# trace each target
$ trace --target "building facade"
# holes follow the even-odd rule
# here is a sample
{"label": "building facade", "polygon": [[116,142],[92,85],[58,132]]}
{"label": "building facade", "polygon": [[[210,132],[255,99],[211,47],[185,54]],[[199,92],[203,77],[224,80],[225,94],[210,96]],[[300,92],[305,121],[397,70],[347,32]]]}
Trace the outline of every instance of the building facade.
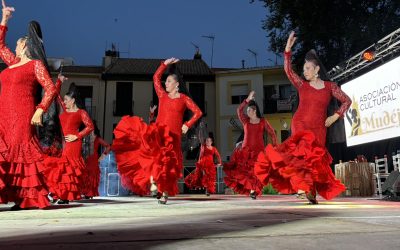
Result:
{"label": "building facade", "polygon": [[275,130],[279,141],[282,141],[288,137],[289,133],[292,115],[293,102],[296,92],[287,78],[282,66],[276,67],[255,68],[245,69],[223,70],[216,71],[216,88],[217,104],[216,108],[217,112],[216,116],[217,136],[217,145],[224,160],[228,160],[242,131],[242,127],[236,113],[236,109],[243,100],[246,99],[250,91],[254,90],[256,92],[255,97],[256,101],[265,117],[271,124]]}

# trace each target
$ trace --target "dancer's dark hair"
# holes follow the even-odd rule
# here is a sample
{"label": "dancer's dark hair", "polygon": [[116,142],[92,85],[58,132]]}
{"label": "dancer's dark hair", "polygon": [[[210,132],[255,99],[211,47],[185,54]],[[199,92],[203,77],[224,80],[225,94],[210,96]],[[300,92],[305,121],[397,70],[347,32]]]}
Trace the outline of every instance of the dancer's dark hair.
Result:
{"label": "dancer's dark hair", "polygon": [[305,57],[305,61],[313,63],[315,66],[319,66],[320,68],[319,72],[318,72],[320,80],[328,81],[329,79],[326,68],[325,68],[323,64],[320,60],[315,50],[313,49],[312,49],[306,53]]}
{"label": "dancer's dark hair", "polygon": [[[39,139],[41,146],[46,147],[51,147],[52,145],[59,144],[62,140],[62,135],[60,123],[58,116],[59,112],[58,107],[55,101],[53,101],[46,112],[43,115],[43,126],[38,128],[38,133]],[[45,66],[50,75],[50,70],[47,61],[47,59],[43,43],[43,38],[41,29],[40,24],[36,21],[30,21],[28,28],[28,35],[20,39],[25,40],[27,48],[27,56],[31,59],[41,61]],[[43,88],[38,83],[35,95],[35,101],[37,105],[42,98],[43,94]]]}
{"label": "dancer's dark hair", "polygon": [[75,102],[76,106],[80,109],[85,109],[85,106],[81,97],[80,98],[80,93],[77,86],[76,86],[74,82],[70,84],[68,92],[65,94],[71,98],[75,99]]}

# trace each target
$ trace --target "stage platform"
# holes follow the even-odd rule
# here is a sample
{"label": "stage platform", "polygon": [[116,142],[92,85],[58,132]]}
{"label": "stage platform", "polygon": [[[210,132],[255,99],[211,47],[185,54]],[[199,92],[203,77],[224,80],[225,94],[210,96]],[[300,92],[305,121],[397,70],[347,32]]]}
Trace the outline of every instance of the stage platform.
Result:
{"label": "stage platform", "polygon": [[159,205],[154,198],[138,197],[111,197],[73,202],[68,205],[56,205],[44,210],[8,211],[13,204],[0,205],[0,250],[15,249],[135,249],[242,249],[349,249],[353,250],[364,249],[400,249],[400,202],[378,200],[373,198],[340,198],[330,201],[320,200],[320,205],[308,205],[305,200],[299,200],[292,196],[277,195],[273,196],[269,195],[253,200],[245,196],[212,195],[208,197],[201,195],[181,195],[170,199],[168,205]]}

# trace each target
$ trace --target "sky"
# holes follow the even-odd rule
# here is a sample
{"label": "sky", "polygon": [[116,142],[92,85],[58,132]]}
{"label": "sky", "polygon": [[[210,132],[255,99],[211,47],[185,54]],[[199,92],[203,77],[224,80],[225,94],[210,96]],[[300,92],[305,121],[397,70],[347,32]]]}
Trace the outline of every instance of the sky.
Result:
{"label": "sky", "polygon": [[100,65],[106,49],[111,49],[111,43],[115,43],[122,57],[139,58],[164,58],[175,57],[185,59],[193,58],[195,48],[191,43],[198,45],[203,58],[210,67],[211,61],[211,41],[201,36],[215,35],[213,63],[213,67],[241,67],[241,60],[245,60],[245,67],[252,67],[256,66],[255,58],[247,49],[257,52],[258,66],[273,66],[275,62],[275,54],[269,52],[267,34],[262,28],[262,22],[265,18],[267,12],[260,2],[250,4],[248,0],[79,0],[29,0],[6,0],[7,6],[13,6],[16,10],[8,25],[9,29],[6,40],[10,48],[14,50],[17,39],[26,34],[29,21],[36,20],[41,24],[43,33],[45,46],[48,57],[71,57],[76,65]]}

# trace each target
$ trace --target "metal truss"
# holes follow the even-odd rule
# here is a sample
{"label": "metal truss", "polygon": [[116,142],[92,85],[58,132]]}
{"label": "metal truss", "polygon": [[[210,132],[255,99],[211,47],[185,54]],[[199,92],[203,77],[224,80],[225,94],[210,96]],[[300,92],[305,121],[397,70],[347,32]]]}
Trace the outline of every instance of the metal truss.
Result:
{"label": "metal truss", "polygon": [[[346,79],[363,69],[377,62],[382,61],[390,56],[400,52],[400,28],[393,32],[367,48],[361,52],[352,57],[346,61],[336,66],[329,71],[328,74],[331,80],[337,82],[341,82]],[[367,50],[375,50],[375,59],[372,61],[367,61],[363,59],[363,53]]]}

